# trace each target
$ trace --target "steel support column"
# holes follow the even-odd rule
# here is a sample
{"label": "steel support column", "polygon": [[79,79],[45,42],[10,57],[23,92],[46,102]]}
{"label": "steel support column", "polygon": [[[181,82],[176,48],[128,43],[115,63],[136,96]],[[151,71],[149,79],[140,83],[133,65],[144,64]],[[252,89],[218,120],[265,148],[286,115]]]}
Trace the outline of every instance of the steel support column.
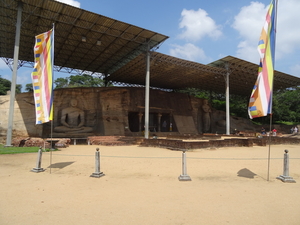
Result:
{"label": "steel support column", "polygon": [[226,62],[225,67],[227,71],[226,74],[226,79],[225,77],[226,83],[226,135],[230,135],[230,109],[229,102],[230,104],[229,95],[229,74],[230,76],[229,70],[229,66]]}
{"label": "steel support column", "polygon": [[20,36],[21,25],[22,7],[22,2],[18,0],[18,11],[17,15],[16,32],[15,40],[14,55],[13,65],[12,80],[11,85],[10,104],[8,120],[7,137],[6,142],[6,146],[11,146],[12,136],[13,125],[14,107],[15,100],[16,84],[17,77],[18,61],[19,52]]}
{"label": "steel support column", "polygon": [[144,135],[145,139],[148,139],[149,137],[149,105],[150,87],[150,48],[149,43],[148,43],[146,55],[146,72],[145,89],[145,131]]}

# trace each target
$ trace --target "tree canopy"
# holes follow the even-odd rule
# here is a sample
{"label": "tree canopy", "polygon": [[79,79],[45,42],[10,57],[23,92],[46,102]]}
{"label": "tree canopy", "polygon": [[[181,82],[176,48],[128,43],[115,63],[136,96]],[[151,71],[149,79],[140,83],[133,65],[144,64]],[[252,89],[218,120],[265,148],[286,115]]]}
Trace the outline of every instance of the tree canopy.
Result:
{"label": "tree canopy", "polygon": [[[300,121],[300,87],[295,88],[284,89],[273,92],[273,122],[280,121],[291,122],[295,123]],[[225,94],[219,94],[212,92],[201,90],[194,88],[189,88],[179,91],[182,93],[186,93],[195,97],[209,99],[212,107],[218,110],[226,111],[226,103]],[[232,116],[236,116],[245,118],[249,118],[248,113],[248,108],[249,98],[241,96],[234,95],[230,95],[230,113]],[[269,116],[252,119],[254,122],[265,123],[269,123]]]}
{"label": "tree canopy", "polygon": [[26,84],[25,89],[25,91],[29,92],[33,92],[33,87],[32,83],[28,83],[30,84]]}
{"label": "tree canopy", "polygon": [[299,102],[300,96],[300,87],[298,87],[294,89],[280,90],[274,92],[273,99],[273,116],[274,120],[278,121],[282,121],[299,122],[300,120],[300,100]]}
{"label": "tree canopy", "polygon": [[[69,77],[62,78],[58,78],[54,81],[54,85],[55,89],[64,88],[86,87],[104,87],[105,85],[105,81],[102,79],[98,77],[93,76],[84,74],[85,75],[72,75]],[[28,92],[34,91],[33,90],[31,82],[30,84],[26,84],[26,86],[25,90]],[[108,85],[109,86],[113,86],[110,82]]]}
{"label": "tree canopy", "polygon": [[[11,81],[10,81],[6,79],[1,77],[1,74],[0,77],[0,95],[6,95],[7,93],[7,91],[11,90]],[[22,85],[18,84],[16,86],[16,93],[21,93]]]}
{"label": "tree canopy", "polygon": [[[105,81],[102,79],[98,77],[93,76],[84,74],[85,75],[71,75],[70,77],[62,78],[58,78],[54,81],[55,87],[56,89],[60,88],[64,88],[83,87],[104,87],[105,85]],[[112,86],[110,83],[109,86]]]}

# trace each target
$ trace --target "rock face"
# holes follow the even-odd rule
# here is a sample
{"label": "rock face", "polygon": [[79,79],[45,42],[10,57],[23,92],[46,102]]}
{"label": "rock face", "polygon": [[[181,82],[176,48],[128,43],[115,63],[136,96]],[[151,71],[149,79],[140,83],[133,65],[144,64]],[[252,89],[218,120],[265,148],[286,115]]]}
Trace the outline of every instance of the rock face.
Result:
{"label": "rock face", "polygon": [[[145,93],[144,88],[105,87],[106,88],[73,88],[59,89],[54,91],[54,104],[53,137],[64,137],[69,138],[76,137],[99,136],[118,136],[141,135],[144,129]],[[185,94],[161,91],[159,90],[150,90],[150,105],[149,126],[150,132],[177,132],[180,134],[200,134],[205,132],[212,133],[225,133],[225,112],[215,110],[211,108],[205,111],[203,105],[207,104],[205,100],[192,97]],[[13,136],[26,136],[47,138],[51,136],[51,123],[47,123],[40,125],[35,125],[35,116],[34,101],[32,93],[23,93],[16,96],[15,104],[13,130]],[[9,110],[9,95],[0,97],[0,125],[1,131],[0,135],[5,136],[7,128],[7,121]],[[231,117],[231,130],[255,130],[249,120],[235,117]],[[70,105],[72,99],[76,99],[76,113]],[[205,120],[209,118],[209,123]],[[68,124],[72,121],[72,125]]]}

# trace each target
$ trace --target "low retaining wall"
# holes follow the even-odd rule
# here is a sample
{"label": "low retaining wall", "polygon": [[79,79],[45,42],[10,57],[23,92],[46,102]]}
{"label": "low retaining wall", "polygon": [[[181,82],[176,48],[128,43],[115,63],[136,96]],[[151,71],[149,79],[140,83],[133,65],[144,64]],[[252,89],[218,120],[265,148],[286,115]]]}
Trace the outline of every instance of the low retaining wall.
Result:
{"label": "low retaining wall", "polygon": [[[12,139],[12,146],[17,147],[41,147],[50,148],[51,143],[51,139],[47,139],[47,140],[41,138],[35,137],[37,138],[29,137],[18,137]],[[53,139],[53,141],[55,145],[55,147],[59,148],[68,147],[70,143],[70,139],[62,138],[60,139]]]}
{"label": "low retaining wall", "polygon": [[217,135],[213,134],[209,135],[208,134],[200,135],[196,135],[190,134],[182,135],[178,134],[176,135],[167,135],[166,138],[168,139],[175,140],[173,139],[180,140],[202,140],[221,139],[222,137],[221,135]]}
{"label": "low retaining wall", "polygon": [[192,142],[179,140],[161,139],[144,139],[141,144],[142,146],[157,147],[169,148],[181,150],[182,149],[194,149],[209,148],[232,147],[246,147],[261,146],[265,146],[268,144],[270,139],[272,144],[276,145],[281,144],[300,144],[300,139],[289,138],[277,137],[271,137],[271,139],[267,138],[256,138],[240,139],[236,138],[220,140],[198,141],[194,141]]}
{"label": "low retaining wall", "polygon": [[[184,149],[194,149],[209,148],[232,147],[243,147],[264,146],[268,145],[271,139],[271,145],[286,144],[300,144],[300,139],[296,138],[281,137],[277,137],[249,138],[229,138],[223,140],[219,139],[196,141],[189,141],[186,139],[182,140],[166,139],[148,139],[138,138],[119,136],[96,136],[94,137],[87,137],[88,141],[93,145],[110,145],[112,146],[117,145],[121,146],[139,144],[142,146],[153,147],[157,147],[177,149],[179,150]],[[21,147],[38,146],[44,146],[44,139],[38,138],[19,137],[12,140],[12,145]],[[54,139],[56,147],[68,147],[72,143],[70,138],[60,139]],[[46,148],[50,148],[50,139],[47,139]],[[87,145],[87,140],[85,139],[81,141],[85,141]]]}

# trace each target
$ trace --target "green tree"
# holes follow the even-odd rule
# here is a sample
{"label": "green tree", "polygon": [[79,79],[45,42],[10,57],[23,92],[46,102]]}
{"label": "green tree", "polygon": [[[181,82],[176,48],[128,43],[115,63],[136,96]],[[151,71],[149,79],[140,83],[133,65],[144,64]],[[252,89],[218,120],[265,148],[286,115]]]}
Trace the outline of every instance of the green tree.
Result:
{"label": "green tree", "polygon": [[[0,76],[0,95],[5,95],[7,94],[7,90],[8,92],[11,88],[11,81],[10,81],[6,79],[1,77],[1,74]],[[22,85],[18,84],[16,86],[16,93],[21,93]]]}
{"label": "green tree", "polygon": [[[104,80],[98,77],[93,76],[84,74],[82,75],[71,75],[70,77],[64,78],[59,78],[54,81],[56,90],[58,88],[64,88],[83,87],[104,87],[105,85],[105,84]],[[109,84],[109,86],[112,86],[112,84]]]}
{"label": "green tree", "polygon": [[33,92],[33,87],[32,83],[28,83],[27,85],[26,83],[25,90],[25,91],[29,92]]}
{"label": "green tree", "polygon": [[[213,108],[218,109],[216,110],[226,111],[226,98],[225,93],[223,94],[202,90],[195,88],[188,88],[186,89],[178,91],[181,93],[185,93],[195,97],[200,98],[209,99],[211,104]],[[247,111],[248,103],[248,98],[246,98],[242,96],[234,95],[230,95],[230,114],[236,116],[247,118],[249,118],[248,115]]]}
{"label": "green tree", "polygon": [[69,78],[58,78],[54,81],[55,87],[56,89],[61,88],[65,88],[69,87]]}
{"label": "green tree", "polygon": [[285,89],[276,91],[273,95],[273,117],[274,121],[282,121],[295,122],[299,122],[300,120],[300,106],[299,102],[300,96],[300,87],[296,87],[298,88],[290,89]]}
{"label": "green tree", "polygon": [[22,87],[22,85],[21,84],[17,84],[16,87],[16,92],[17,94],[21,93]]}
{"label": "green tree", "polygon": [[103,80],[96,77],[90,76],[91,75],[87,75],[83,74],[85,75],[80,75],[70,76],[70,85],[74,87],[100,87],[104,86],[104,82]]}
{"label": "green tree", "polygon": [[2,79],[0,75],[0,95],[6,95],[7,91],[9,91],[11,87],[11,82],[8,80],[3,78]]}

